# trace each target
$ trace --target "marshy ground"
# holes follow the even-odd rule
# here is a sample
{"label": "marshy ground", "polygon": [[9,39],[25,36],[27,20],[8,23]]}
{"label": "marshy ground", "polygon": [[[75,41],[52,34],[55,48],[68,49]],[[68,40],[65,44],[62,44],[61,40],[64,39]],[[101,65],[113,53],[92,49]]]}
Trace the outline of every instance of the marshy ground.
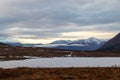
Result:
{"label": "marshy ground", "polygon": [[23,68],[7,69],[0,69],[0,80],[120,80],[120,68],[110,68],[109,67],[107,68],[102,67],[100,68],[95,67],[97,68]]}
{"label": "marshy ground", "polygon": [[26,59],[28,58],[24,56],[39,57],[120,57],[120,51],[73,51],[65,50],[53,49],[49,48],[33,47],[18,47],[3,45],[5,46],[0,46],[0,60],[17,60]]}

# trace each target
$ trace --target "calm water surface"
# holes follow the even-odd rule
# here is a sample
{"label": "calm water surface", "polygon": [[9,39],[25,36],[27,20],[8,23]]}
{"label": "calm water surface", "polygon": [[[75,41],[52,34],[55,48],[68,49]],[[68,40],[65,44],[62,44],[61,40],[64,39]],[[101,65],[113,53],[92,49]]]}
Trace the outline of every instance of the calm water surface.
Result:
{"label": "calm water surface", "polygon": [[21,60],[5,61],[1,61],[0,63],[0,67],[3,68],[9,68],[24,67],[32,67],[37,68],[35,67],[48,68],[63,67],[110,67],[114,65],[115,65],[119,66],[120,64],[120,58],[116,57],[109,58],[103,57],[105,58],[92,58],[84,57],[86,58],[82,57],[57,57],[53,58],[39,58],[33,59]]}

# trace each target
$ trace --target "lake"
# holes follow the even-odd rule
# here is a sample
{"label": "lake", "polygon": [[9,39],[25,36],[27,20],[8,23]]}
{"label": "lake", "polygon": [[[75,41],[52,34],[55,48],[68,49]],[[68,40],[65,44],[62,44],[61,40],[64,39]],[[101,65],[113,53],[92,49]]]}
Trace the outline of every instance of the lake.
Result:
{"label": "lake", "polygon": [[118,57],[103,57],[99,58],[83,57],[55,57],[53,58],[39,58],[33,59],[19,60],[5,61],[1,61],[0,64],[0,68],[9,68],[24,67],[30,67],[37,68],[35,67],[46,68],[51,68],[66,67],[112,67],[114,65],[115,67],[115,65],[119,66],[120,64],[120,58]]}

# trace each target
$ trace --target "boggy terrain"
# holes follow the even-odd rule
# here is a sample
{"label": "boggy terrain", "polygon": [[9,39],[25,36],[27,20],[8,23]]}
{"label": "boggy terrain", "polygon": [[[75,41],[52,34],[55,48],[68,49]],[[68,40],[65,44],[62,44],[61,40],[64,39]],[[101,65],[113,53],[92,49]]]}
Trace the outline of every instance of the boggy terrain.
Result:
{"label": "boggy terrain", "polygon": [[116,67],[112,68],[23,68],[7,69],[0,69],[0,80],[120,80],[120,68],[115,68]]}
{"label": "boggy terrain", "polygon": [[120,57],[120,51],[70,51],[66,50],[52,49],[48,48],[34,47],[17,47],[6,45],[0,45],[0,60],[11,60],[26,59],[32,57]]}

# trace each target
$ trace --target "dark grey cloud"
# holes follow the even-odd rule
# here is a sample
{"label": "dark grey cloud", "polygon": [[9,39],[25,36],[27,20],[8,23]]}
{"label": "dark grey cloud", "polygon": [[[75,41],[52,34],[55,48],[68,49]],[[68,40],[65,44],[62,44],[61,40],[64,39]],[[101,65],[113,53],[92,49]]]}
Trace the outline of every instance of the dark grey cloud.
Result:
{"label": "dark grey cloud", "polygon": [[98,25],[98,27],[95,27],[97,31],[98,30],[103,32],[107,31],[108,32],[119,32],[120,30],[120,26],[118,25],[120,25],[119,21],[118,23],[114,23],[108,24]]}
{"label": "dark grey cloud", "polygon": [[71,32],[86,31],[90,31],[109,32],[119,32],[120,28],[119,29],[120,21],[120,17],[119,19],[120,13],[120,8],[119,10],[120,4],[120,0],[1,0],[0,3],[0,36],[3,37],[8,37],[28,38],[60,38],[62,33]]}

